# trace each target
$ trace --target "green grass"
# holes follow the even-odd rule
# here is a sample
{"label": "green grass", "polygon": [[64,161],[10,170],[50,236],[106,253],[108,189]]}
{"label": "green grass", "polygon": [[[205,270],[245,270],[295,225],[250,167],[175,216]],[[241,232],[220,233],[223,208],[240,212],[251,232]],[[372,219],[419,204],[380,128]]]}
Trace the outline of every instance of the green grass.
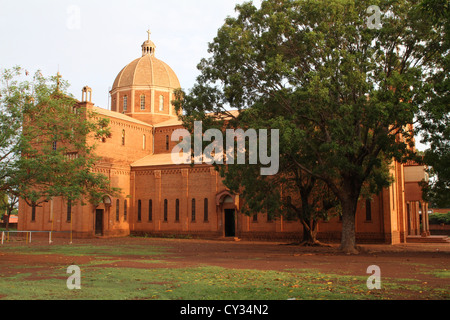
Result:
{"label": "green grass", "polygon": [[[281,300],[291,299],[314,300],[324,299],[328,300],[387,299],[406,298],[420,291],[429,299],[448,299],[448,291],[425,289],[419,281],[411,279],[394,279],[382,278],[382,290],[368,290],[366,285],[367,277],[361,276],[326,274],[310,269],[302,269],[278,271],[245,270],[206,266],[187,268],[176,268],[176,263],[168,263],[162,259],[167,253],[165,248],[124,245],[119,247],[103,246],[74,245],[70,246],[0,248],[0,252],[10,250],[17,254],[63,255],[68,257],[89,256],[94,258],[88,263],[79,266],[81,270],[81,290],[69,290],[65,284],[69,276],[66,265],[47,264],[28,266],[17,266],[0,271],[0,295],[1,299],[42,300],[74,300],[78,299],[89,300],[137,300],[141,299],[162,300]],[[126,262],[140,262],[140,268],[122,267],[118,266],[119,261]],[[447,270],[436,270],[435,277],[450,278]],[[153,268],[156,262],[167,264],[167,268]]]}
{"label": "green grass", "polygon": [[435,270],[429,273],[438,278],[443,278],[450,279],[450,270],[446,269],[442,269],[444,270]]}
{"label": "green grass", "polygon": [[[4,299],[41,299],[50,300],[54,299],[115,300],[134,300],[138,299],[171,300],[187,299],[202,300],[283,300],[290,299],[315,300],[324,299],[328,300],[385,299],[393,298],[396,290],[410,290],[415,293],[421,288],[415,283],[407,284],[396,281],[385,280],[382,290],[368,290],[365,284],[366,278],[362,277],[342,276],[305,271],[285,272],[276,271],[238,270],[213,267],[152,269],[118,268],[114,268],[111,261],[111,267],[81,266],[81,290],[68,290],[66,286],[66,280],[68,276],[64,267],[47,270],[40,270],[32,273],[28,272],[3,275],[0,284],[0,295],[5,295]],[[443,292],[424,292],[430,297],[442,298]]]}

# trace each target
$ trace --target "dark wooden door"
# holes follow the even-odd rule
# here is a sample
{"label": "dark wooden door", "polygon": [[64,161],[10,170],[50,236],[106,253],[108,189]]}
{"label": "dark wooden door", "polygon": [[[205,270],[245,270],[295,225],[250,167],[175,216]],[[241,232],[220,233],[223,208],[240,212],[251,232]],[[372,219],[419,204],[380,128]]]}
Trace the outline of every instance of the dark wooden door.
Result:
{"label": "dark wooden door", "polygon": [[233,209],[226,209],[225,212],[225,236],[228,237],[235,237],[236,234],[235,229],[235,210]]}
{"label": "dark wooden door", "polygon": [[104,210],[97,209],[96,211],[95,222],[95,234],[98,235],[103,235],[103,216]]}

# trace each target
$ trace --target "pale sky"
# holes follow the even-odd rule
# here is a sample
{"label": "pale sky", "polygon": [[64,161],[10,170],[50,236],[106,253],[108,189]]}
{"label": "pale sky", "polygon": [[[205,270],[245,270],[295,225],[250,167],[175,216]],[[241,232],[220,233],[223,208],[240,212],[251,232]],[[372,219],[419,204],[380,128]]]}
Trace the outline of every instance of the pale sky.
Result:
{"label": "pale sky", "polygon": [[[99,0],[0,0],[0,69],[9,68],[18,65],[33,73],[40,69],[45,76],[57,75],[58,69],[63,78],[71,84],[69,90],[77,99],[81,99],[81,89],[87,85],[93,89],[93,101],[95,105],[107,109],[109,101],[109,92],[117,75],[127,64],[141,56],[141,45],[148,38],[147,29],[152,30],[151,38],[156,46],[156,57],[171,66],[179,78],[182,88],[188,91],[193,85],[198,74],[196,66],[207,54],[208,43],[213,40],[227,16],[235,16],[235,4],[246,2],[245,0]],[[253,0],[257,6],[262,0]],[[418,143],[418,148],[423,149]]]}
{"label": "pale sky", "polygon": [[[117,75],[128,63],[141,56],[141,44],[148,39],[147,30],[152,30],[151,39],[156,45],[156,57],[171,66],[179,78],[182,88],[188,90],[192,87],[198,74],[196,66],[202,58],[207,56],[207,44],[213,40],[226,17],[235,15],[234,6],[244,0],[114,0],[110,1],[100,0],[0,0],[0,69],[9,68],[18,65],[33,73],[40,69],[45,76],[57,75],[58,69],[63,78],[69,82],[71,86],[69,90],[77,99],[81,99],[81,90],[86,84],[93,89],[93,102],[100,107],[107,108],[109,91]],[[255,0],[254,4],[259,4],[261,0]]]}

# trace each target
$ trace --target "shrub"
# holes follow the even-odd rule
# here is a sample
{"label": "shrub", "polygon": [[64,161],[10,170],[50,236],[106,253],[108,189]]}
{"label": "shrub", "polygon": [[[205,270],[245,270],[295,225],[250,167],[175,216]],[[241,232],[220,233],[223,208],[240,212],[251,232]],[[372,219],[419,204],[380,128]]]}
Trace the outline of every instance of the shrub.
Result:
{"label": "shrub", "polygon": [[430,214],[429,217],[429,224],[443,224],[450,225],[450,212],[448,213],[442,213]]}

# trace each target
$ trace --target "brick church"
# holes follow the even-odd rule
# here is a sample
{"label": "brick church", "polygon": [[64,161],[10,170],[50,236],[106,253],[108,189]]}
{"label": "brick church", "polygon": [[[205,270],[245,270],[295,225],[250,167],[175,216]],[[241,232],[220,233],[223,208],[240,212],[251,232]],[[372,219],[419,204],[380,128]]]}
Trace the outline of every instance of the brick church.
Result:
{"label": "brick church", "polygon": [[[60,199],[45,203],[32,214],[32,210],[24,201],[20,201],[18,229],[24,231],[47,231],[71,233],[74,238],[115,237],[135,235],[193,237],[204,238],[233,238],[259,240],[300,240],[303,228],[299,222],[281,218],[271,219],[265,214],[258,214],[251,217],[241,214],[242,198],[229,192],[222,182],[220,175],[209,165],[177,165],[172,163],[171,151],[177,143],[171,141],[172,131],[183,127],[171,102],[174,98],[174,90],[181,87],[176,73],[164,62],[156,58],[155,52],[156,46],[150,39],[150,31],[149,38],[142,45],[142,56],[128,64],[118,73],[111,91],[111,111],[92,104],[92,90],[88,87],[83,88],[80,106],[95,112],[97,117],[104,117],[110,119],[111,138],[98,142],[96,151],[102,158],[95,168],[110,179],[112,186],[120,188],[122,192],[118,198],[106,197],[100,206],[89,205],[72,207]],[[413,164],[394,163],[391,170],[396,182],[369,201],[361,201],[356,217],[357,242],[394,244],[406,242],[407,236],[429,235],[426,203],[422,199],[418,183],[425,177],[424,168]],[[327,222],[320,222],[318,238],[323,241],[339,241],[341,233],[341,220],[337,217]]]}

